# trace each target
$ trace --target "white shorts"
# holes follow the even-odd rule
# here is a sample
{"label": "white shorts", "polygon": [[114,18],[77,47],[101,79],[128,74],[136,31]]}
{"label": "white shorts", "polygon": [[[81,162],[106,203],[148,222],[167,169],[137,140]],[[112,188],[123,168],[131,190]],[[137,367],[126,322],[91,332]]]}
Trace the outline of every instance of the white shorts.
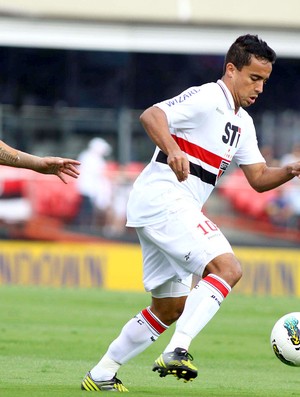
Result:
{"label": "white shorts", "polygon": [[143,280],[146,291],[151,291],[153,296],[160,297],[183,296],[188,294],[190,287],[192,274],[202,277],[203,272],[207,264],[216,257],[222,254],[229,253],[234,253],[228,241],[218,227],[212,222],[195,206],[189,204],[188,208],[182,208],[175,212],[169,213],[167,221],[152,225],[136,228],[143,254]]}

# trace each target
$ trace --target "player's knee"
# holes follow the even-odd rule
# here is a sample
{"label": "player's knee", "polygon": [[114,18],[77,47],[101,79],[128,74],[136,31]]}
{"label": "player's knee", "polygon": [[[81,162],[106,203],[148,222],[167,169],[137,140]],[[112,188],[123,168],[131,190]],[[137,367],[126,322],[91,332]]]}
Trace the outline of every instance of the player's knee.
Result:
{"label": "player's knee", "polygon": [[183,311],[183,307],[176,307],[174,309],[164,313],[164,315],[163,315],[165,320],[164,323],[168,325],[170,325],[177,321],[178,319],[181,315]]}
{"label": "player's knee", "polygon": [[237,262],[237,264],[232,268],[231,273],[232,273],[231,278],[232,279],[231,283],[231,287],[233,287],[242,277],[242,270],[241,266],[239,262]]}
{"label": "player's knee", "polygon": [[172,322],[174,322],[178,320],[182,313],[184,309],[184,306],[179,306],[181,307],[176,307],[174,311],[173,310],[172,318]]}
{"label": "player's knee", "polygon": [[232,287],[234,287],[242,277],[242,268],[239,262],[235,259],[235,260],[229,263],[227,263],[226,267],[224,267],[219,275]]}
{"label": "player's knee", "polygon": [[203,275],[204,276],[210,273],[216,274],[222,278],[233,288],[242,277],[242,269],[241,265],[235,256],[231,254],[226,254],[216,258],[208,264]]}
{"label": "player's knee", "polygon": [[241,278],[242,276],[242,269],[241,265],[238,260],[234,257],[234,259],[229,263],[227,265],[224,270],[224,278],[228,283],[231,287],[234,287]]}
{"label": "player's knee", "polygon": [[167,304],[165,300],[163,303],[156,300],[152,301],[152,305],[150,308],[153,313],[165,324],[169,326],[170,325],[177,321],[184,309],[184,305],[185,303],[186,297],[182,297],[180,298],[172,299],[168,299],[168,303]]}
{"label": "player's knee", "polygon": [[177,321],[181,314],[182,314],[184,307],[185,306],[177,306],[175,307],[170,307],[169,310],[163,311],[160,314],[160,318],[164,320],[162,320],[166,325],[170,325]]}

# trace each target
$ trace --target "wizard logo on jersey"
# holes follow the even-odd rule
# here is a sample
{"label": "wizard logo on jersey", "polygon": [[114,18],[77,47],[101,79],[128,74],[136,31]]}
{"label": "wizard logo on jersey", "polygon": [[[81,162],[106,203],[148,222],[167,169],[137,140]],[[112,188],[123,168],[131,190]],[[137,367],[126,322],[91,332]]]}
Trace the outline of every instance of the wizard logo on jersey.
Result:
{"label": "wizard logo on jersey", "polygon": [[225,160],[223,159],[220,164],[219,171],[218,170],[217,180],[224,174],[230,164],[230,161]]}

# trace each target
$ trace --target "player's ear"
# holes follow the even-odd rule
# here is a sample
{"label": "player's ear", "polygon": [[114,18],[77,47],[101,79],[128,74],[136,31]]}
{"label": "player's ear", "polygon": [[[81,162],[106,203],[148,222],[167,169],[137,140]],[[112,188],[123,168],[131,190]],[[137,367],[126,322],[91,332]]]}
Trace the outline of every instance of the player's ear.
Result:
{"label": "player's ear", "polygon": [[233,63],[227,63],[226,66],[226,75],[230,78],[232,78],[236,69],[236,68]]}

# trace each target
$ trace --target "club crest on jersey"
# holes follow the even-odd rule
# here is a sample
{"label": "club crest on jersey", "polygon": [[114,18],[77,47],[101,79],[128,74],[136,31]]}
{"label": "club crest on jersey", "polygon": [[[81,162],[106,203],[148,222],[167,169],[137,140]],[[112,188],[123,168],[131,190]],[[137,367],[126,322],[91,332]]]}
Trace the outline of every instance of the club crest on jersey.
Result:
{"label": "club crest on jersey", "polygon": [[224,160],[224,158],[221,162],[219,169],[219,170],[217,178],[218,179],[224,174],[230,164],[230,161]]}

